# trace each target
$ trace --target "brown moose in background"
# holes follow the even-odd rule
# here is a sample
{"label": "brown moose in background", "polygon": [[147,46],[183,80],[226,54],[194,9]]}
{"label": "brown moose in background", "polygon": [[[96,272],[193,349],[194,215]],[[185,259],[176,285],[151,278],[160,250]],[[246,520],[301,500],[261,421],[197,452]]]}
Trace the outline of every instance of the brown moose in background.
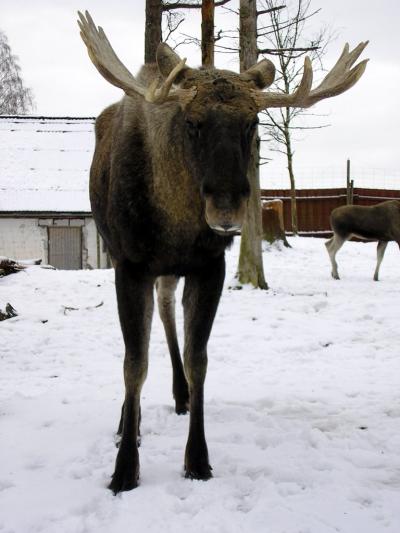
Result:
{"label": "brown moose in background", "polygon": [[336,254],[346,241],[352,238],[353,236],[363,240],[372,241],[378,241],[377,250],[377,262],[373,280],[378,281],[379,277],[379,270],[388,242],[395,241],[400,246],[400,200],[389,200],[377,204],[373,206],[363,206],[351,205],[341,206],[333,210],[330,217],[330,221],[334,236],[325,243],[332,265],[332,269],[331,274],[334,279],[339,279],[338,268],[336,260]]}
{"label": "brown moose in background", "polygon": [[[147,372],[150,329],[153,310],[153,293],[156,280],[160,308],[173,363],[173,389],[177,412],[190,411],[190,423],[184,465],[187,478],[206,480],[211,476],[203,419],[203,389],[207,366],[207,345],[225,277],[224,252],[243,223],[250,187],[247,176],[251,148],[258,121],[257,114],[268,107],[309,107],[320,100],[340,94],[354,85],[365,70],[366,60],[351,68],[367,44],[362,42],[351,53],[347,44],[338,61],[319,86],[312,90],[312,70],[310,60],[306,58],[301,83],[293,94],[284,94],[261,91],[273,82],[275,71],[273,64],[265,59],[240,75],[227,70],[190,68],[166,44],[160,43],[157,53],[157,65],[144,65],[136,79],[119,60],[101,28],[97,28],[87,12],[80,15],[81,34],[93,63],[105,79],[126,92],[121,101],[105,109],[96,120],[96,145],[90,176],[90,195],[93,214],[99,231],[113,257],[119,317],[126,349],[124,364],[125,398],[121,427],[122,435],[110,488],[115,493],[137,487],[139,475],[139,459],[137,441],[140,416],[140,394]],[[185,277],[183,297],[184,319],[184,372],[176,339],[174,312],[174,291],[179,277]]]}

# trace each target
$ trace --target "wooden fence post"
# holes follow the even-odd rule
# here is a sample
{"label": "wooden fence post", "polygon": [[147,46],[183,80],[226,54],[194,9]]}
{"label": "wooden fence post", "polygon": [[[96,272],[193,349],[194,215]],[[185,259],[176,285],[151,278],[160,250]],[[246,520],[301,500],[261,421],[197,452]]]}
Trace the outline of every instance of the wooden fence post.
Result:
{"label": "wooden fence post", "polygon": [[349,176],[351,176],[350,165],[350,159],[347,159],[347,184],[346,188],[347,194],[347,205],[352,205],[354,200],[354,180]]}

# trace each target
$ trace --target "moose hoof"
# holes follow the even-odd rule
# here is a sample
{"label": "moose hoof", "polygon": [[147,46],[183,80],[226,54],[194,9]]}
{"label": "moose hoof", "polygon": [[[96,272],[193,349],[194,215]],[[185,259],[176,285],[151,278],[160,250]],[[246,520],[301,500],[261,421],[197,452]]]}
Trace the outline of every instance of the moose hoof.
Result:
{"label": "moose hoof", "polygon": [[121,452],[121,447],[117,457],[115,471],[112,477],[112,479],[108,487],[115,495],[120,492],[132,490],[138,486],[139,474],[139,462],[131,459],[127,460]]}
{"label": "moose hoof", "polygon": [[196,480],[201,480],[205,481],[212,478],[212,468],[207,462],[207,464],[189,467],[187,465],[185,468],[185,478]]}
{"label": "moose hoof", "polygon": [[175,410],[176,414],[181,415],[187,414],[189,410],[189,402],[185,400],[186,401],[177,401],[176,399],[175,404]]}
{"label": "moose hoof", "polygon": [[112,477],[112,481],[110,483],[108,487],[115,495],[120,492],[132,490],[138,486],[139,477],[138,473],[119,472],[116,470]]}
{"label": "moose hoof", "polygon": [[179,382],[174,384],[173,389],[173,397],[175,401],[175,410],[176,414],[180,415],[185,414],[189,411],[189,393],[188,386],[186,380],[184,380],[183,383]]}

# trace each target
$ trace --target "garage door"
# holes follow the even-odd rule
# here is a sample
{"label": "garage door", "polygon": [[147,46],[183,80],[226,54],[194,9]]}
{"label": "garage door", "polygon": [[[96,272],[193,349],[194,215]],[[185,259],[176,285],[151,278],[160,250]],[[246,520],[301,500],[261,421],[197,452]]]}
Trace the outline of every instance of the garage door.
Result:
{"label": "garage door", "polygon": [[59,269],[70,270],[82,269],[82,236],[81,227],[49,227],[49,264]]}

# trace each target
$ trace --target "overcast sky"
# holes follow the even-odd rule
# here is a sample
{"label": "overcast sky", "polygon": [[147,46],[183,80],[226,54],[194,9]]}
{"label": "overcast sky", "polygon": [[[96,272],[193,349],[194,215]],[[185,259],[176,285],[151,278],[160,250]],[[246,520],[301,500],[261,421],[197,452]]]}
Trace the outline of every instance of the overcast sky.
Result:
{"label": "overcast sky", "polygon": [[[296,146],[295,162],[299,170],[310,174],[332,168],[345,168],[346,158],[351,158],[353,166],[361,174],[364,170],[397,177],[400,183],[400,137],[399,133],[400,115],[399,95],[400,81],[400,48],[399,44],[400,0],[312,0],[313,9],[321,8],[321,12],[314,20],[315,26],[328,25],[335,29],[338,37],[330,46],[325,61],[326,68],[334,64],[346,40],[352,48],[362,40],[371,40],[363,56],[371,58],[366,72],[358,84],[345,94],[318,104],[314,108],[316,112],[329,115],[326,120],[333,126],[325,129],[308,132]],[[25,84],[33,89],[36,103],[35,114],[52,115],[96,116],[104,107],[120,98],[122,92],[108,84],[92,66],[79,35],[75,11],[88,9],[97,23],[104,28],[118,55],[134,73],[143,61],[144,21],[144,0],[37,0],[28,3],[24,0],[0,0],[1,10],[0,27],[7,35],[14,54],[18,56]],[[198,32],[199,16],[192,10],[187,12],[189,23],[183,28],[186,33]],[[263,174],[285,172],[285,161],[279,158],[263,169]],[[179,49],[178,53],[188,56],[188,63],[196,67],[201,60],[197,49]],[[224,55],[217,58],[217,66],[235,69],[233,57]],[[224,22],[233,29],[238,26],[235,17],[225,14],[217,22],[217,27]]]}

